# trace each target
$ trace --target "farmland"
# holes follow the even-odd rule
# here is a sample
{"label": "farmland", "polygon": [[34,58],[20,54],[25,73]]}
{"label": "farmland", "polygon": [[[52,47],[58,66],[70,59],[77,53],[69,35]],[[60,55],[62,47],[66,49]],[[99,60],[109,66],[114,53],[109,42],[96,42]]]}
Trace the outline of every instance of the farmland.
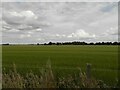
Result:
{"label": "farmland", "polygon": [[36,73],[39,74],[39,70],[44,67],[45,67],[47,61],[50,60],[53,71],[57,73],[59,75],[63,75],[74,74],[78,72],[78,68],[79,66],[84,73],[86,69],[86,63],[88,63],[92,64],[92,76],[98,79],[105,81],[105,83],[112,85],[113,84],[116,82],[117,76],[118,70],[117,72],[118,60],[118,46],[108,45],[110,46],[104,45],[84,45],[60,45],[46,45],[48,46],[40,45],[5,45],[7,46],[2,46],[2,62],[3,72],[7,72],[12,67],[13,63],[15,63],[18,71],[22,74],[24,74],[31,71],[31,70]]}

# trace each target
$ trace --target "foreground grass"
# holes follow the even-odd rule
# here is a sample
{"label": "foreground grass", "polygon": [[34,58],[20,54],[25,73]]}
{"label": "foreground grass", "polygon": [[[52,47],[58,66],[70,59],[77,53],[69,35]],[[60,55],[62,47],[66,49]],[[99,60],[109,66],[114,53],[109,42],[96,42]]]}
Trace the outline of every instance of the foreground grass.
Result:
{"label": "foreground grass", "polygon": [[[92,77],[87,77],[89,76],[85,73],[82,73],[80,68],[79,70],[79,73],[74,75],[68,75],[67,77],[63,76],[65,77],[59,77],[54,75],[51,67],[51,64],[48,62],[46,66],[46,68],[42,69],[40,73],[39,74],[39,75],[34,74],[32,71],[23,76],[24,75],[22,75],[18,72],[17,72],[15,64],[13,65],[13,69],[11,70],[7,73],[3,73],[2,78],[3,79],[2,86],[4,88],[111,88],[111,86],[107,86],[104,82],[100,80],[96,80],[96,79]],[[114,88],[116,87],[118,86],[114,86]]]}
{"label": "foreground grass", "polygon": [[13,46],[3,46],[2,49],[3,68],[3,72],[8,73],[12,67],[12,63],[15,63],[17,67],[17,71],[20,72],[18,73],[24,77],[27,75],[25,74],[31,71],[31,70],[35,73],[33,74],[39,75],[39,70],[41,70],[44,66],[45,68],[46,61],[50,58],[52,65],[53,73],[56,72],[55,75],[57,75],[60,77],[68,76],[69,74],[73,74],[73,76],[76,72],[78,75],[79,71],[79,70],[75,68],[81,67],[81,69],[84,73],[85,71],[86,63],[91,63],[92,65],[92,75],[96,78],[102,80],[109,85],[111,85],[111,86],[115,84],[118,76],[117,77],[118,69],[118,46],[95,46],[86,46],[82,45],[78,46],[74,45],[66,46],[46,46],[20,45],[15,45]]}

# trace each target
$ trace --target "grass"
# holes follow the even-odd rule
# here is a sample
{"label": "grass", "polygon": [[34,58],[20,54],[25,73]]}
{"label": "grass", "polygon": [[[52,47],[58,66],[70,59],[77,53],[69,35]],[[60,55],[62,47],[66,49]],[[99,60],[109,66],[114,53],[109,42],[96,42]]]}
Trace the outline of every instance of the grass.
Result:
{"label": "grass", "polygon": [[51,64],[53,69],[53,73],[54,73],[60,76],[66,76],[70,74],[80,73],[79,72],[79,70],[77,69],[79,66],[84,73],[86,70],[86,63],[91,63],[92,65],[92,77],[93,75],[96,79],[100,79],[102,80],[109,85],[113,85],[115,84],[118,77],[117,78],[118,58],[118,46],[98,46],[100,45],[94,46],[78,46],[74,45],[66,46],[42,46],[24,45],[16,45],[12,46],[2,46],[2,50],[3,68],[3,72],[9,72],[9,71],[12,67],[13,63],[15,63],[17,67],[17,70],[20,74],[25,75],[32,70],[34,73],[38,75],[40,70],[44,67],[46,67],[46,63],[49,58],[51,60]]}
{"label": "grass", "polygon": [[17,73],[16,66],[17,65],[13,64],[13,68],[7,72],[8,73],[3,72],[3,82],[2,87],[5,88],[22,88],[20,89],[25,88],[111,88],[111,87],[106,85],[103,81],[97,80],[95,78],[86,76],[89,74],[83,73],[82,74],[81,69],[79,69],[79,73],[74,75],[70,75],[66,77],[61,77],[54,75],[52,70],[51,65],[49,62],[47,62],[46,67],[40,71],[39,75],[33,74],[35,73],[31,71],[31,72],[25,74],[27,75],[21,75],[18,71]]}

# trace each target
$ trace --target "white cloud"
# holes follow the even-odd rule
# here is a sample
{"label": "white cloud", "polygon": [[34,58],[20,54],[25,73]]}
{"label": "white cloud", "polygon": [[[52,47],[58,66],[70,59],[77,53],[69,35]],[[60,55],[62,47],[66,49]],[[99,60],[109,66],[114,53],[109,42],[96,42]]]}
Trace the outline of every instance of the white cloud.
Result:
{"label": "white cloud", "polygon": [[13,32],[19,32],[19,30],[15,29],[11,29],[7,32],[15,33]]}
{"label": "white cloud", "polygon": [[9,29],[10,31],[11,27],[7,25],[5,25],[4,27],[3,25],[3,30],[8,30]]}
{"label": "white cloud", "polygon": [[41,38],[36,39],[39,41],[45,41],[45,39]]}
{"label": "white cloud", "polygon": [[32,11],[28,10],[27,11],[23,11],[19,13],[14,11],[15,12],[9,12],[12,16],[21,17],[29,18],[36,19],[37,19],[37,17]]}
{"label": "white cloud", "polygon": [[31,31],[26,32],[29,34],[33,34],[35,32]]}
{"label": "white cloud", "polygon": [[119,32],[118,31],[118,27],[110,27],[110,28],[106,30],[102,33],[101,32],[98,36],[97,34],[96,41],[103,41],[103,40],[107,42],[108,41],[112,41],[110,42],[117,41],[118,41],[119,36],[118,38]]}
{"label": "white cloud", "polygon": [[67,36],[64,34],[55,34],[55,37],[60,38],[65,38]]}
{"label": "white cloud", "polygon": [[118,35],[118,27],[110,27],[110,28],[101,34],[101,35],[105,36],[109,37],[107,36],[114,35]]}
{"label": "white cloud", "polygon": [[34,27],[30,26],[26,25],[27,24],[23,24],[16,27],[20,30],[30,30]]}
{"label": "white cloud", "polygon": [[79,30],[78,30],[75,32],[69,35],[68,34],[68,38],[72,38],[85,39],[95,38],[95,34],[90,34],[86,32],[82,29],[81,29]]}
{"label": "white cloud", "polygon": [[4,21],[9,25],[12,27],[13,27],[20,30],[30,30],[39,28],[43,26],[49,26],[50,24],[49,23],[44,21],[45,22],[39,21],[39,20],[36,14],[34,13],[30,10],[18,11],[20,12],[16,11],[10,11],[4,10],[3,13],[3,21]]}
{"label": "white cloud", "polygon": [[111,27],[109,31],[108,29],[107,32],[109,35],[118,35],[118,27]]}
{"label": "white cloud", "polygon": [[23,34],[21,35],[20,36],[21,39],[32,37],[31,36],[30,34]]}
{"label": "white cloud", "polygon": [[39,28],[35,30],[38,32],[43,31],[41,30],[43,29]]}

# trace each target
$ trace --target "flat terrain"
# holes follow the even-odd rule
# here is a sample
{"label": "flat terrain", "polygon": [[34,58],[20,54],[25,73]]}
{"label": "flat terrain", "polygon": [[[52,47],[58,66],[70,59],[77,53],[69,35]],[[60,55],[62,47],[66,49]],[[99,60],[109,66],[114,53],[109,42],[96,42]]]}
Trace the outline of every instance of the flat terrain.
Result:
{"label": "flat terrain", "polygon": [[3,46],[2,49],[3,70],[3,71],[7,72],[12,67],[13,63],[15,63],[18,71],[23,74],[28,72],[32,70],[33,71],[38,74],[40,69],[45,67],[47,61],[50,59],[53,70],[54,71],[59,75],[65,75],[77,73],[79,71],[78,68],[79,67],[81,68],[84,73],[86,69],[86,63],[91,63],[92,65],[92,76],[98,79],[102,79],[104,81],[109,84],[114,84],[116,81],[117,77],[118,51],[118,46],[98,46],[100,45],[94,46],[87,45],[85,46],[79,45],[59,46],[49,46],[25,45],[9,45],[7,46]]}

